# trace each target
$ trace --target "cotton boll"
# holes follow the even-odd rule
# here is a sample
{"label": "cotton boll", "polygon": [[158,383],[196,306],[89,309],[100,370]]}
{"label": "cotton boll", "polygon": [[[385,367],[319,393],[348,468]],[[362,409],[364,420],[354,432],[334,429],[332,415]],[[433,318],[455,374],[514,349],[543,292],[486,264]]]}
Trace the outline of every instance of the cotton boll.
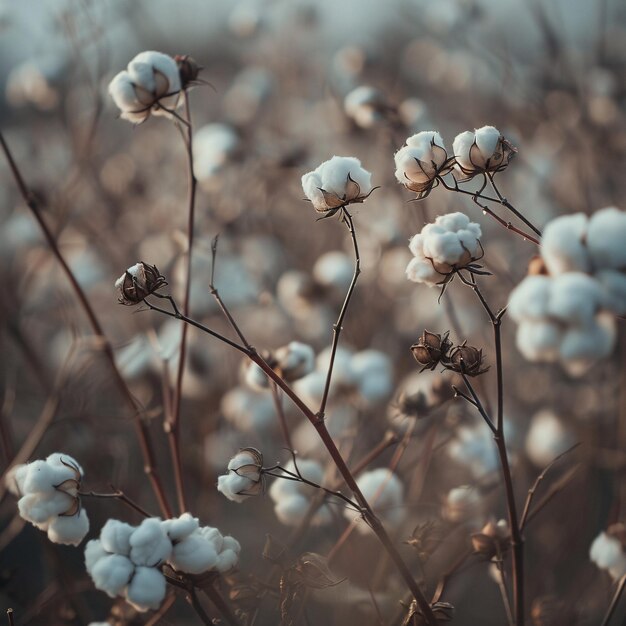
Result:
{"label": "cotton boll", "polygon": [[335,156],[324,162],[315,170],[302,176],[302,187],[305,194],[312,203],[316,211],[324,213],[353,202],[363,202],[367,195],[372,191],[371,174],[362,167],[360,161],[353,157],[343,157]]}
{"label": "cotton boll", "polygon": [[590,560],[596,564],[598,568],[608,570],[611,575],[615,580],[626,574],[626,560],[621,543],[617,538],[611,536],[603,531],[593,542],[590,548]]}
{"label": "cotton boll", "polygon": [[177,518],[169,519],[162,522],[162,525],[165,531],[172,542],[178,542],[189,536],[199,528],[199,519],[194,517],[189,513],[184,513]]}
{"label": "cotton boll", "polygon": [[234,158],[239,150],[241,141],[236,131],[230,126],[224,124],[214,123],[201,127],[194,135],[193,151],[194,155],[194,172],[200,182],[209,179],[216,175],[228,162]]}
{"label": "cotton boll", "polygon": [[239,543],[230,537],[223,538],[233,540],[226,544],[226,540],[222,550],[218,556],[218,561],[215,569],[221,573],[226,572],[233,568],[238,562],[239,558],[239,552],[240,548]]}
{"label": "cotton boll", "polygon": [[345,291],[351,283],[354,273],[354,261],[346,254],[339,251],[332,251],[326,253],[319,257],[313,267],[312,273],[318,283],[327,287],[331,287],[339,291]]}
{"label": "cotton boll", "polygon": [[215,568],[218,561],[218,554],[215,546],[198,532],[196,531],[175,545],[168,561],[176,570],[186,573],[193,574],[200,574]]}
{"label": "cotton boll", "polygon": [[158,518],[147,518],[138,526],[130,536],[129,541],[131,548],[130,553],[130,557],[133,563],[150,567],[155,567],[159,564],[167,559],[172,549],[172,545]]}
{"label": "cotton boll", "polygon": [[560,419],[552,412],[548,410],[543,410],[533,416],[526,438],[525,447],[527,455],[532,462],[539,467],[545,467],[559,455],[564,452],[574,444],[574,437],[572,433]]}
{"label": "cotton boll", "polygon": [[152,567],[140,567],[135,568],[135,573],[130,583],[126,589],[125,596],[128,602],[141,612],[151,609],[155,610],[158,609],[165,597],[166,591],[166,580],[162,573],[157,569]]}
{"label": "cotton boll", "polygon": [[351,362],[351,368],[362,397],[367,403],[374,403],[383,400],[388,397],[392,390],[393,382],[393,370],[391,362],[387,355],[377,350],[365,350],[354,355]]}
{"label": "cotton boll", "polygon": [[85,545],[84,557],[86,570],[91,575],[94,567],[97,562],[104,557],[110,555],[104,548],[100,540],[91,540]]}
{"label": "cotton boll", "polygon": [[[335,354],[333,369],[333,385],[340,386],[351,386],[357,383],[352,367],[353,352],[349,349],[338,345]],[[318,354],[316,361],[316,366],[319,371],[323,372],[325,377],[329,368],[332,350],[331,347],[327,347]]]}
{"label": "cotton boll", "polygon": [[468,523],[470,524],[479,523],[482,516],[483,504],[483,500],[478,490],[466,484],[448,491],[443,509],[443,514],[444,518],[453,523]]}
{"label": "cotton boll", "polygon": [[481,478],[498,469],[499,460],[491,432],[484,424],[480,423],[473,426],[460,426],[457,430],[454,438],[447,447],[447,451],[451,459],[460,464],[467,467],[475,478]]}
{"label": "cotton boll", "polygon": [[90,574],[96,588],[107,593],[110,597],[114,598],[122,593],[136,570],[134,564],[126,557],[121,555],[109,554],[98,559],[91,567]]}
{"label": "cotton boll", "polygon": [[456,159],[456,169],[461,180],[467,180],[482,172],[497,172],[505,169],[516,152],[515,148],[505,139],[497,129],[492,126],[485,126],[473,132],[466,131],[458,135],[453,142],[453,152]]}
{"label": "cotton boll", "polygon": [[53,517],[50,521],[47,531],[49,540],[58,544],[78,546],[82,541],[89,530],[89,521],[85,510],[81,509],[79,513],[74,515]]}
{"label": "cotton boll", "polygon": [[556,275],[571,271],[588,272],[591,267],[588,249],[585,244],[588,217],[582,213],[558,217],[549,222],[544,229],[541,241],[541,254],[551,275]]}
{"label": "cotton boll", "polygon": [[553,281],[548,310],[548,314],[567,322],[581,324],[587,324],[591,322],[602,305],[604,298],[604,293],[600,284],[594,279],[584,274],[573,272],[557,276]]}
{"label": "cotton boll", "polygon": [[548,320],[544,321],[524,320],[518,326],[516,338],[516,345],[524,357],[531,361],[543,361],[548,362],[555,361],[558,357],[563,335],[563,332],[559,325]]}
{"label": "cotton boll", "polygon": [[621,316],[626,315],[626,273],[610,269],[606,269],[597,271],[594,276],[603,287],[605,294],[605,307],[615,314]]}
{"label": "cotton boll", "polygon": [[602,314],[594,321],[583,327],[569,329],[564,335],[560,350],[561,359],[572,376],[580,376],[596,361],[610,355],[615,344],[616,336],[615,319],[609,314]]}
{"label": "cotton boll", "polygon": [[246,360],[243,363],[243,379],[246,384],[251,390],[259,392],[269,389],[270,382],[267,375],[257,364]]}
{"label": "cotton boll", "polygon": [[296,341],[292,341],[287,345],[277,349],[274,355],[283,378],[288,381],[294,381],[304,377],[313,371],[315,366],[315,352],[311,346]]}
{"label": "cotton boll", "polygon": [[27,465],[27,472],[24,478],[23,487],[24,493],[44,493],[54,491],[55,485],[59,485],[66,481],[76,477],[75,471],[68,467],[54,465],[42,460],[37,460]]}
{"label": "cotton boll", "polygon": [[387,107],[385,96],[380,90],[369,86],[363,85],[351,91],[344,99],[344,109],[347,115],[361,128],[371,128],[384,119],[384,112]]}
{"label": "cotton boll", "polygon": [[84,473],[82,468],[74,458],[66,454],[57,452],[49,455],[46,459],[46,463],[60,470],[61,475],[67,475],[71,478],[76,478],[76,471],[81,478]]}
{"label": "cotton boll", "polygon": [[130,552],[130,536],[137,528],[123,522],[113,519],[109,519],[102,528],[100,534],[100,540],[103,548],[108,552],[127,556]]}
{"label": "cotton boll", "polygon": [[[404,520],[406,513],[404,507],[404,486],[398,477],[387,468],[380,468],[361,474],[357,479],[357,483],[364,496],[385,525],[392,529],[397,529]],[[347,519],[351,520],[360,519],[353,509],[346,508],[344,514]],[[361,532],[366,533],[370,527],[364,524],[358,524],[356,528]]]}
{"label": "cotton boll", "polygon": [[406,277],[413,282],[426,284],[429,286],[434,286],[441,282],[445,278],[445,274],[440,274],[434,267],[432,261],[425,259],[417,258],[413,258],[406,267]]}
{"label": "cotton boll", "polygon": [[514,290],[510,293],[507,311],[511,318],[519,323],[527,318],[539,320],[548,315],[548,308],[552,287],[552,280],[549,276],[535,275],[524,278]]}
{"label": "cotton boll", "polygon": [[50,493],[28,493],[18,501],[18,508],[21,516],[26,520],[36,524],[42,524],[46,522],[51,518],[72,510],[75,505],[75,499],[63,492],[58,491],[54,491]]}
{"label": "cotton boll", "polygon": [[243,432],[266,432],[276,426],[276,412],[271,395],[266,392],[257,392],[239,387],[237,387],[224,394],[221,403],[221,410],[226,420],[234,427]]}
{"label": "cotton boll", "polygon": [[594,213],[589,220],[586,239],[586,243],[594,268],[599,269],[615,269],[626,270],[626,232],[626,213],[614,207],[609,207]]}

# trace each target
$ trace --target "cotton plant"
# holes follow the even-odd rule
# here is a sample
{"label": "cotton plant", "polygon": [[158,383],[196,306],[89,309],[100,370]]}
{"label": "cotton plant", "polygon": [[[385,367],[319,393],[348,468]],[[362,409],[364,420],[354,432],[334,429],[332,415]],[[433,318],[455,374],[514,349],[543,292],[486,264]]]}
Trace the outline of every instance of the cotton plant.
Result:
{"label": "cotton plant", "polygon": [[[359,488],[385,526],[391,530],[398,530],[406,517],[406,512],[404,498],[404,485],[398,476],[386,467],[363,472],[357,478],[357,484]],[[356,528],[359,532],[364,534],[368,532],[368,526],[362,522],[361,517],[349,508],[345,508],[344,515],[350,522],[356,522]]]}
{"label": "cotton plant", "polygon": [[19,497],[18,508],[21,517],[46,533],[50,541],[54,543],[77,546],[82,542],[89,529],[89,520],[80,500],[80,490],[84,474],[82,468],[74,458],[63,453],[55,452],[45,459],[13,466],[6,476],[6,485],[10,492]]}
{"label": "cotton plant", "polygon": [[144,123],[151,115],[171,115],[173,110],[181,103],[180,92],[198,77],[199,68],[192,58],[185,56],[172,57],[158,51],[145,51],[134,57],[129,63],[127,69],[120,72],[110,82],[108,91],[121,113],[121,117],[135,124]]}
{"label": "cotton plant", "polygon": [[480,225],[470,221],[468,216],[460,212],[456,212],[437,217],[434,223],[426,224],[420,232],[411,238],[409,248],[413,256],[406,269],[406,275],[409,280],[430,286],[445,285],[454,277],[454,273],[460,269],[465,269],[471,272],[479,271],[475,262],[484,256],[480,239],[482,235]]}
{"label": "cotton plant", "polygon": [[263,458],[259,451],[253,448],[243,448],[234,456],[230,460],[227,467],[228,473],[218,477],[217,489],[229,500],[240,503],[252,496],[258,495],[264,492],[265,486],[263,467]]}
{"label": "cotton plant", "polygon": [[159,608],[166,595],[166,579],[161,568],[167,564],[177,572],[196,575],[211,571],[222,573],[232,569],[237,563],[240,550],[240,544],[231,537],[222,535],[216,528],[200,526],[199,520],[187,512],[179,517],[165,520],[152,517],[144,519],[137,527],[115,519],[108,520],[101,530],[99,538],[89,541],[85,548],[85,565],[95,587],[113,598],[122,597],[137,610],[141,612]]}

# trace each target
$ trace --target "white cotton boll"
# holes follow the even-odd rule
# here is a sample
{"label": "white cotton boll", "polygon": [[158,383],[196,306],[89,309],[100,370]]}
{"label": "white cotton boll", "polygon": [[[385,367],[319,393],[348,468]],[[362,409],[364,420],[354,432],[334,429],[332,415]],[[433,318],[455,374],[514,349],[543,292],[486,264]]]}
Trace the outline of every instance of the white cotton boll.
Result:
{"label": "white cotton boll", "polygon": [[193,151],[194,157],[194,172],[200,181],[211,178],[223,168],[239,151],[241,140],[234,128],[225,124],[214,123],[201,127],[194,135]]}
{"label": "white cotton boll", "polygon": [[626,573],[626,560],[621,543],[618,539],[609,535],[605,532],[601,532],[592,543],[589,554],[590,560],[596,564],[598,568],[608,570],[613,578],[617,579]]}
{"label": "white cotton boll", "polygon": [[[332,384],[338,386],[351,386],[357,382],[352,368],[353,351],[345,347],[338,346],[336,350],[334,358]],[[329,368],[332,350],[330,346],[322,350],[318,355],[316,361],[316,367],[325,377]]]}
{"label": "white cotton boll", "polygon": [[[496,150],[501,136],[500,132],[494,126],[485,126],[475,131],[475,142],[480,152],[480,155],[485,161],[490,158]],[[484,167],[485,163],[477,163],[482,167]]]}
{"label": "white cotton boll", "polygon": [[130,536],[137,528],[121,521],[113,519],[109,519],[102,528],[100,534],[100,540],[104,549],[111,553],[126,555],[130,554]]}
{"label": "white cotton boll", "polygon": [[581,213],[559,217],[549,222],[544,229],[541,240],[541,255],[545,262],[550,274],[557,275],[567,272],[588,272],[591,268],[589,253],[585,243],[588,220],[587,216]]}
{"label": "white cotton boll", "polygon": [[345,253],[338,251],[332,251],[326,253],[319,257],[313,267],[312,273],[318,283],[325,286],[334,288],[340,291],[345,291],[351,283],[354,273],[354,261]]}
{"label": "white cotton boll", "polygon": [[309,500],[304,496],[297,494],[293,494],[278,501],[274,496],[273,498],[276,502],[274,510],[279,521],[284,524],[294,526],[299,524],[304,518],[310,505]]}
{"label": "white cotton boll", "polygon": [[155,610],[159,608],[166,595],[166,580],[162,573],[157,569],[152,567],[140,567],[135,568],[135,573],[130,583],[126,589],[125,596],[128,602],[141,612],[151,609]]}
{"label": "white cotton boll", "polygon": [[58,491],[54,491],[49,493],[28,493],[18,501],[18,508],[21,516],[28,521],[37,524],[42,524],[46,522],[51,518],[70,511],[75,506],[75,499],[66,493]]}
{"label": "white cotton boll", "polygon": [[235,502],[240,503],[247,499],[251,495],[247,492],[253,484],[247,476],[239,475],[234,472],[230,472],[227,474],[218,476],[217,490],[230,500]]}
{"label": "white cotton boll", "polygon": [[23,487],[24,493],[42,493],[54,491],[55,486],[61,484],[67,480],[76,478],[75,472],[69,467],[55,465],[42,460],[37,460],[27,465],[27,471],[24,478]]}
{"label": "white cotton boll", "polygon": [[91,576],[93,568],[98,561],[109,554],[104,548],[100,540],[91,540],[85,545],[84,556],[86,570]]}
{"label": "white cotton boll", "polygon": [[382,352],[370,349],[362,351],[354,355],[351,362],[351,368],[361,395],[367,402],[372,403],[385,399],[391,393],[393,385],[393,368],[390,360],[388,356]]}
{"label": "white cotton boll", "polygon": [[482,422],[472,426],[460,426],[457,430],[454,438],[447,447],[447,451],[450,458],[461,465],[468,467],[475,479],[481,478],[497,469],[499,464],[497,452],[491,432]]}
{"label": "white cotton boll", "polygon": [[[150,68],[151,77],[145,85],[143,83],[144,88],[149,89],[148,85],[150,84],[159,97],[181,90],[180,72],[175,60],[170,56],[161,52],[151,51],[145,51],[138,54],[129,64],[128,69],[130,74],[133,75],[135,65],[140,65],[144,64]],[[167,85],[159,80],[158,73],[161,73],[167,81]],[[142,76],[148,76],[142,73]]]}
{"label": "white cotton boll", "polygon": [[559,325],[548,320],[544,321],[522,320],[518,327],[516,337],[516,345],[524,357],[531,361],[542,361],[549,362],[554,361],[558,358],[563,332]]}
{"label": "white cotton boll", "polygon": [[[353,157],[344,157],[334,156],[329,160],[324,162],[315,170],[302,176],[302,185],[304,193],[313,204],[316,211],[323,212],[354,202],[362,202],[372,189],[371,180],[371,174],[361,166],[361,162]],[[327,193],[326,197],[321,190]]]}
{"label": "white cotton boll", "polygon": [[295,341],[294,341],[276,350],[274,355],[283,378],[288,381],[295,381],[309,374],[314,370],[315,364],[315,353],[313,349],[310,345]]}
{"label": "white cotton boll", "polygon": [[[326,379],[326,373],[320,370],[317,370],[304,377],[294,382],[293,387],[295,391],[307,405],[314,406],[320,403],[322,399],[324,391]],[[330,397],[332,397],[338,388],[335,380],[332,380],[330,390]]]}
{"label": "white cotton boll", "polygon": [[594,276],[604,289],[605,295],[605,307],[615,314],[622,316],[626,314],[626,273],[620,271],[609,269],[597,271]]}
{"label": "white cotton boll", "polygon": [[54,543],[68,545],[78,546],[82,541],[89,530],[89,521],[85,509],[81,509],[78,514],[67,516],[57,516],[51,519],[47,531],[49,540]]}
{"label": "white cotton boll", "polygon": [[96,588],[106,593],[113,598],[121,594],[133,576],[135,569],[134,564],[126,557],[121,555],[109,554],[98,559],[92,566],[90,570],[90,574]]}
{"label": "white cotton boll", "polygon": [[363,85],[352,90],[344,99],[344,109],[346,113],[356,124],[362,128],[370,128],[383,119],[384,117],[382,113],[386,107],[386,100],[383,92],[378,89],[369,86]]}
{"label": "white cotton boll", "polygon": [[526,452],[530,460],[538,467],[545,467],[557,457],[571,447],[574,443],[574,436],[570,430],[552,411],[543,410],[533,416],[526,438],[525,445]]}
{"label": "white cotton boll", "polygon": [[443,509],[443,516],[449,521],[455,523],[467,523],[478,522],[481,516],[483,507],[483,500],[478,490],[471,486],[467,485],[463,485],[452,489],[447,494]]}
{"label": "white cotton boll", "polygon": [[157,518],[147,518],[137,527],[131,535],[129,540],[131,548],[130,555],[131,561],[137,565],[145,565],[149,567],[155,567],[159,564],[167,559],[172,549],[172,544],[161,524],[161,520]]}
{"label": "white cotton boll", "polygon": [[200,574],[215,568],[218,562],[218,554],[216,549],[212,542],[208,541],[200,532],[196,531],[175,545],[168,561],[176,570],[186,573],[193,574]]}
{"label": "white cotton boll", "polygon": [[259,392],[269,389],[270,382],[266,373],[255,363],[246,361],[243,365],[244,381],[248,387],[252,390]]}
{"label": "white cotton boll", "polygon": [[276,423],[276,412],[271,395],[265,392],[257,392],[236,386],[224,395],[221,402],[221,410],[226,420],[234,427],[242,432],[264,432],[274,427]]}
{"label": "white cotton boll", "polygon": [[418,233],[411,238],[409,242],[409,250],[414,256],[419,258],[423,258],[423,251],[424,239],[422,235]]}
{"label": "white cotton boll", "polygon": [[614,207],[609,207],[596,212],[590,217],[587,232],[586,244],[595,269],[615,269],[626,270],[626,213]]}
{"label": "white cotton boll", "polygon": [[547,316],[552,288],[552,278],[541,275],[526,276],[511,293],[509,297],[507,312],[511,318],[519,323],[527,318],[539,320]]}
{"label": "white cotton boll", "polygon": [[5,483],[9,492],[16,496],[22,496],[24,493],[24,482],[28,472],[28,468],[27,464],[17,464],[9,469],[5,477]]}
{"label": "white cotton boll", "polygon": [[582,327],[569,329],[564,335],[560,350],[561,359],[573,375],[580,375],[594,362],[610,355],[615,344],[616,336],[615,320],[610,314],[601,314],[597,319]]}
{"label": "white cotton boll", "polygon": [[186,512],[177,518],[174,518],[163,521],[162,525],[165,531],[172,542],[177,542],[183,540],[194,532],[199,528],[199,522],[198,518],[193,517],[190,513]]}
{"label": "white cotton boll", "polygon": [[402,147],[394,156],[396,168],[395,173],[396,179],[410,190],[414,191],[424,197],[428,194],[437,176],[443,175],[449,171],[448,156],[443,140],[437,131],[424,131],[409,137],[406,141],[406,146]]}
{"label": "white cotton boll", "polygon": [[567,322],[581,324],[588,324],[592,322],[596,314],[602,305],[605,297],[601,285],[593,278],[585,274],[572,272],[554,277],[548,308],[548,314]]}
{"label": "white cotton boll", "polygon": [[[362,474],[357,479],[357,483],[365,498],[385,525],[394,530],[398,528],[405,519],[406,513],[404,506],[404,486],[398,477],[387,468],[379,468]],[[351,521],[361,517],[353,510],[346,507],[344,516]],[[357,525],[357,529],[364,533],[368,532],[369,527],[363,523]]]}
{"label": "white cotton boll", "polygon": [[474,166],[470,158],[470,151],[474,143],[474,134],[470,131],[464,131],[455,137],[453,144],[453,153],[457,161],[461,167],[467,170],[471,170]]}
{"label": "white cotton boll", "polygon": [[413,282],[426,284],[429,286],[434,286],[442,281],[445,277],[445,275],[438,272],[434,267],[432,261],[425,259],[416,257],[411,260],[407,266],[406,271],[407,278]]}

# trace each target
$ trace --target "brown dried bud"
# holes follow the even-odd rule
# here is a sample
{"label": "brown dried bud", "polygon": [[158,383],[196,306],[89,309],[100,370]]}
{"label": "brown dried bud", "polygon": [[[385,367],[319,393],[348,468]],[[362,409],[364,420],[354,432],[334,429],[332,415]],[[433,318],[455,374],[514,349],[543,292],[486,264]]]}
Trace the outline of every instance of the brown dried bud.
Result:
{"label": "brown dried bud", "polygon": [[[402,626],[426,626],[427,623],[422,613],[415,600],[413,600],[409,606],[405,617]],[[452,620],[454,613],[454,608],[452,604],[445,602],[436,602],[431,605],[432,611],[438,623],[450,622]]]}
{"label": "brown dried bud", "polygon": [[471,538],[473,548],[475,553],[486,560],[490,560],[497,556],[498,558],[510,547],[510,531],[507,523],[504,519],[497,522],[490,520],[483,528],[480,533],[473,534]]}
{"label": "brown dried bud", "polygon": [[417,525],[413,531],[411,537],[404,542],[416,550],[422,563],[426,563],[436,548],[440,546],[442,539],[442,532],[440,527],[433,521],[428,521]]}
{"label": "brown dried bud", "polygon": [[156,266],[151,266],[143,262],[139,262],[131,267],[116,281],[115,286],[119,291],[119,295],[118,299],[119,303],[126,305],[135,305],[140,303],[148,296],[167,284],[166,280],[160,273]]}
{"label": "brown dried bud", "polygon": [[465,343],[455,347],[450,354],[445,366],[454,371],[462,373],[468,376],[476,376],[485,373],[489,368],[487,367],[483,368],[483,357],[482,350],[474,347],[465,345]]}
{"label": "brown dried bud", "polygon": [[178,66],[181,80],[181,84],[183,89],[190,83],[196,80],[200,72],[203,68],[189,55],[176,55],[174,58]]}
{"label": "brown dried bud", "polygon": [[576,611],[564,602],[553,596],[547,595],[535,599],[532,605],[531,612],[532,626],[574,626],[577,622],[577,618]]}
{"label": "brown dried bud", "polygon": [[426,369],[434,370],[441,360],[446,358],[448,352],[452,346],[448,338],[449,333],[447,332],[443,335],[432,333],[425,330],[416,343],[411,346],[411,351],[416,361],[423,366],[422,371]]}

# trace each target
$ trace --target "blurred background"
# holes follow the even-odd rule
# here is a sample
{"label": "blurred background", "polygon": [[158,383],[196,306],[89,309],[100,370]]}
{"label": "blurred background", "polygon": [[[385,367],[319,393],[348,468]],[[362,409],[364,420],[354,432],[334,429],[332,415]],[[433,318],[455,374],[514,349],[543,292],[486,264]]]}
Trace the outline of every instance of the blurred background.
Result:
{"label": "blurred background", "polygon": [[[172,500],[174,489],[163,426],[164,372],[175,373],[181,326],[155,313],[119,306],[113,283],[137,259],[159,266],[175,294],[181,294],[185,275],[187,177],[183,142],[172,121],[154,117],[136,128],[121,119],[106,91],[110,79],[143,49],[194,56],[209,84],[191,90],[198,194],[191,307],[195,318],[226,335],[230,332],[209,292],[212,238],[220,234],[215,281],[251,344],[270,351],[298,339],[320,352],[330,343],[332,327],[354,269],[348,231],[335,219],[320,221],[300,189],[300,176],[335,154],[358,157],[380,189],[353,210],[363,267],[342,336],[345,372],[377,353],[376,381],[348,377],[334,387],[328,413],[331,432],[352,464],[394,433],[396,441],[373,460],[370,469],[395,463],[405,488],[404,521],[393,536],[429,591],[469,548],[471,535],[491,516],[506,516],[495,450],[487,428],[465,402],[440,395],[441,376],[418,373],[409,349],[425,328],[483,348],[488,363],[493,363],[491,327],[471,291],[455,281],[438,303],[439,291],[405,280],[409,238],[439,214],[460,209],[482,225],[488,279],[480,280],[487,298],[497,310],[525,274],[536,247],[500,227],[467,199],[439,188],[419,203],[394,178],[393,155],[415,131],[438,129],[449,147],[458,132],[494,124],[520,151],[499,180],[504,195],[539,228],[556,215],[624,205],[626,154],[626,5],[617,1],[521,0],[260,1],[158,1],[0,1],[0,127],[68,262],[99,315],[122,371],[147,413],[161,473]],[[1,461],[4,471],[37,423],[46,425],[31,459],[61,450],[81,461],[87,490],[109,492],[111,484],[156,513],[125,406],[73,294],[2,161],[0,168]],[[527,603],[550,596],[555,617],[534,625],[598,624],[611,598],[611,579],[588,561],[589,544],[600,531],[623,518],[626,501],[626,377],[623,326],[615,356],[574,379],[557,366],[526,363],[515,348],[513,323],[504,323],[505,409],[519,503],[546,463],[578,441],[581,445],[556,466],[541,489],[561,486],[527,530]],[[290,531],[276,519],[269,495],[234,505],[215,490],[215,481],[239,446],[259,447],[268,462],[288,460],[270,392],[250,389],[236,352],[193,330],[183,390],[182,443],[185,484],[192,514],[242,542],[239,572],[220,583],[244,618],[254,612],[256,585],[272,568],[262,553],[268,533],[284,542]],[[54,545],[17,515],[14,497],[4,493],[0,511],[0,608],[14,608],[17,624],[82,624],[109,619],[115,624],[146,624],[150,619],[96,591],[84,570],[82,550]],[[333,555],[332,569],[342,584],[310,593],[294,624],[370,624],[401,624],[404,588],[372,537],[355,532]],[[470,556],[449,582],[442,599],[455,605],[454,625],[502,626],[507,616],[488,564]],[[308,550],[327,556],[347,525],[341,515],[325,528],[313,527],[288,551],[291,559]],[[303,457],[328,462],[311,426],[285,401],[293,445]],[[111,516],[138,524],[140,517],[117,500],[88,499],[92,538]],[[461,522],[445,508],[449,491],[467,483],[480,495],[480,512]],[[277,587],[261,601],[255,624],[279,624],[279,592]],[[195,624],[198,619],[181,598],[158,623]],[[427,549],[404,543],[424,523],[437,530]],[[493,372],[478,379],[487,404],[496,400]],[[429,401],[411,412],[400,395],[421,390]],[[315,392],[300,380],[303,397]]]}

